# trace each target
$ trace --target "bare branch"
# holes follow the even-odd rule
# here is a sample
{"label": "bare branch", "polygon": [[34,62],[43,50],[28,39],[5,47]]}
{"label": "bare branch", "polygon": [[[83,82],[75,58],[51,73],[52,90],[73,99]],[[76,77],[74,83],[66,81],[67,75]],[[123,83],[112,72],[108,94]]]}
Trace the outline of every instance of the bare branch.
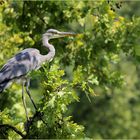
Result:
{"label": "bare branch", "polygon": [[[42,121],[47,127],[47,123],[43,120],[42,116],[45,115],[43,113],[39,112],[36,111],[36,112],[33,117],[29,118],[29,122],[28,120],[27,123],[25,125],[26,136],[23,138],[27,138],[25,137],[29,134],[30,126],[32,126],[33,122],[37,121],[38,120],[42,120]],[[37,119],[37,120],[36,121],[36,119]]]}
{"label": "bare branch", "polygon": [[3,128],[7,128],[11,129],[21,136],[23,138],[26,136],[15,127],[8,124],[0,124],[0,129]]}

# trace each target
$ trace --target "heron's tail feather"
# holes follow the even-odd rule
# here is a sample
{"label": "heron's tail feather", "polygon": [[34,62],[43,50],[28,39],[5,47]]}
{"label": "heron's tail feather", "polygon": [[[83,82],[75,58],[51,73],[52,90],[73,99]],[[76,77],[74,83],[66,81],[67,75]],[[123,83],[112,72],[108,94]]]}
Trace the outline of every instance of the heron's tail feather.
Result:
{"label": "heron's tail feather", "polygon": [[0,93],[2,93],[4,89],[8,86],[9,81],[5,81],[1,83],[0,84]]}

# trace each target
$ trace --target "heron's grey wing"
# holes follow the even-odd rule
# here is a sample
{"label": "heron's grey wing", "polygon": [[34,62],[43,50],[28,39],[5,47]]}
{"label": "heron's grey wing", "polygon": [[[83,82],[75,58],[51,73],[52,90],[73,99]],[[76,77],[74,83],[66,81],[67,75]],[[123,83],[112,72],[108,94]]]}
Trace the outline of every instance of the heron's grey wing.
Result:
{"label": "heron's grey wing", "polygon": [[25,75],[30,71],[34,69],[38,66],[38,61],[36,55],[37,51],[35,54],[36,48],[33,53],[33,49],[32,51],[27,50],[26,52],[25,50],[21,52],[7,62],[8,63],[4,65],[0,71],[0,83],[1,83],[7,80],[11,80]]}

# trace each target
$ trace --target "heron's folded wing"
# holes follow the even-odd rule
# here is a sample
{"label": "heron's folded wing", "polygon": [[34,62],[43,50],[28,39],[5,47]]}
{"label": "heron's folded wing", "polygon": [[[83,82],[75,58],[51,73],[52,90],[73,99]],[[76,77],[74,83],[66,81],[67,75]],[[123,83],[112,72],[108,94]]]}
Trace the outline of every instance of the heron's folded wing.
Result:
{"label": "heron's folded wing", "polygon": [[32,63],[31,60],[32,59],[30,55],[26,53],[22,53],[24,54],[19,54],[14,57],[7,62],[2,68],[0,71],[0,83],[4,82],[6,80],[11,80],[15,78],[17,78],[26,74],[31,70]]}

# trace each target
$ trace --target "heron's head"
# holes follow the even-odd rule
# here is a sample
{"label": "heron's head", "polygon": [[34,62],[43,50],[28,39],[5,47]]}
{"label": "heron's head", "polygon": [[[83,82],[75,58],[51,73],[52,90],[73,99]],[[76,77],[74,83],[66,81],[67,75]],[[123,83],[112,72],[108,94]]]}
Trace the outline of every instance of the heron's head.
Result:
{"label": "heron's head", "polygon": [[49,39],[57,38],[69,36],[75,36],[76,34],[72,32],[61,32],[57,30],[53,29],[49,29],[48,31],[47,29],[47,32],[43,34],[43,37],[47,37]]}

